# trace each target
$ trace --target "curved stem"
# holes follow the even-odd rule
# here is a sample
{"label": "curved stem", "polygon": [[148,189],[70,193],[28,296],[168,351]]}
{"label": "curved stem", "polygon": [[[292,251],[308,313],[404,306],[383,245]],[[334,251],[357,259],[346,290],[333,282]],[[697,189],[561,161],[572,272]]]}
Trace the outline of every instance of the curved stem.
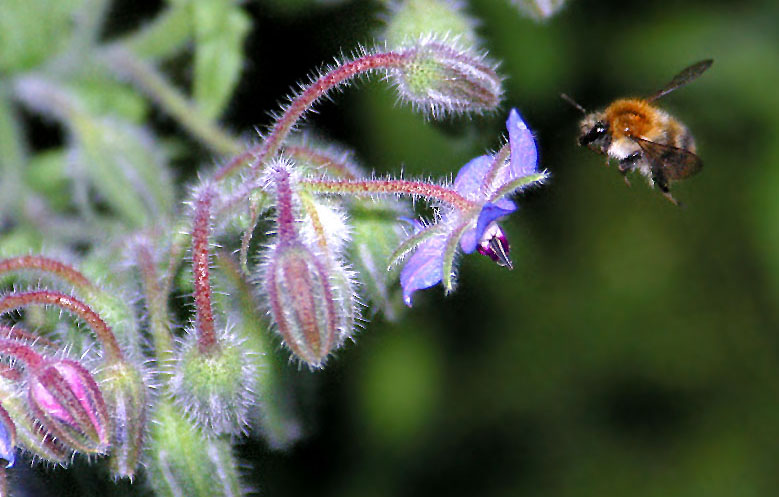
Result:
{"label": "curved stem", "polygon": [[362,196],[380,194],[394,194],[413,195],[436,199],[446,203],[462,211],[466,211],[473,207],[474,203],[453,190],[439,185],[424,182],[401,180],[364,180],[356,181],[348,180],[344,181],[334,180],[304,180],[299,183],[309,191],[319,193],[331,193]]}
{"label": "curved stem", "polygon": [[75,297],[54,291],[46,290],[12,293],[0,298],[0,314],[11,311],[31,305],[52,305],[75,315],[81,319],[91,328],[102,345],[106,355],[105,360],[109,363],[123,360],[123,355],[113,332],[103,319],[86,304]]}
{"label": "curved stem", "polygon": [[6,258],[0,261],[0,274],[16,271],[27,270],[36,270],[51,274],[72,285],[82,291],[92,291],[96,288],[83,274],[71,266],[51,258],[35,255]]}
{"label": "curved stem", "polygon": [[44,358],[28,345],[20,341],[0,338],[0,354],[5,355],[21,362],[25,365],[25,367],[33,369],[39,366],[44,360]]}
{"label": "curved stem", "polygon": [[43,337],[36,335],[18,327],[19,326],[8,326],[0,323],[0,338],[3,338],[15,340],[21,340],[37,346],[40,345],[55,350],[59,348],[59,346],[53,342]]}
{"label": "curved stem", "polygon": [[[299,95],[295,97],[272,127],[265,140],[248,151],[253,155],[252,170],[249,178],[250,182],[258,176],[264,166],[265,161],[275,155],[293,127],[307,110],[318,100],[335,88],[358,75],[380,69],[389,69],[399,67],[406,61],[407,57],[404,53],[390,52],[381,52],[363,56],[339,66],[323,75],[307,86]],[[240,167],[241,162],[232,161],[218,171],[213,178],[218,181],[232,174]]]}

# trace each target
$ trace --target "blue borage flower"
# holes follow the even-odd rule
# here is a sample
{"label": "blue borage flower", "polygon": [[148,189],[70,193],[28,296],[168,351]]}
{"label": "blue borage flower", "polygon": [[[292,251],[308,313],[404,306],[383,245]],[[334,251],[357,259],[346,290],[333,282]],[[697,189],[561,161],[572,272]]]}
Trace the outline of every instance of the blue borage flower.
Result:
{"label": "blue borage flower", "polygon": [[14,453],[16,442],[16,431],[14,423],[7,411],[3,407],[0,403],[0,460],[4,460],[6,469],[14,465],[15,459]]}
{"label": "blue borage flower", "polygon": [[531,132],[516,110],[512,109],[506,122],[510,142],[494,155],[485,155],[472,159],[459,171],[452,186],[453,190],[471,203],[466,209],[453,208],[443,213],[437,223],[427,227],[414,220],[414,234],[406,240],[396,253],[402,255],[416,249],[401,271],[400,280],[406,305],[411,306],[413,293],[417,290],[428,288],[442,282],[447,292],[453,289],[453,263],[458,244],[464,253],[478,252],[489,257],[502,266],[513,267],[509,255],[509,245],[504,233],[497,221],[515,211],[518,207],[507,196],[533,184],[542,183],[548,176],[548,172],[537,170],[537,148]]}

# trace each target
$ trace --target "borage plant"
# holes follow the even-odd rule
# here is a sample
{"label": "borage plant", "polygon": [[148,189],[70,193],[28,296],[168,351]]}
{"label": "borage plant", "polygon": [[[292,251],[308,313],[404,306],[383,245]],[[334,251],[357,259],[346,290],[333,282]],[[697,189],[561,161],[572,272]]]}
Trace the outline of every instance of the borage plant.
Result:
{"label": "borage plant", "polygon": [[[198,45],[196,61],[227,64],[233,76],[212,82],[217,89],[196,105],[182,96],[139,55],[190,13],[175,5],[140,35],[102,46],[95,38],[100,10],[82,12],[81,25],[62,53],[34,67],[20,65],[1,93],[3,118],[11,117],[10,102],[20,103],[62,124],[67,133],[67,151],[55,158],[68,163],[74,199],[67,216],[56,212],[58,188],[38,192],[9,161],[4,191],[7,211],[48,236],[47,245],[60,256],[7,254],[0,262],[0,276],[8,288],[0,298],[0,313],[9,317],[0,327],[0,456],[10,468],[19,457],[67,466],[76,454],[107,460],[112,476],[131,480],[144,468],[157,495],[211,496],[244,494],[232,443],[249,432],[261,433],[272,447],[288,447],[301,433],[291,402],[289,367],[323,368],[333,351],[352,338],[368,307],[392,316],[398,278],[403,301],[411,307],[414,292],[442,283],[446,293],[454,289],[457,252],[484,254],[502,266],[512,267],[507,237],[499,222],[518,208],[508,196],[547,179],[537,166],[536,143],[517,110],[507,113],[508,142],[493,153],[476,157],[461,168],[452,183],[372,176],[351,161],[351,154],[297,130],[301,118],[320,100],[361,75],[377,75],[394,86],[399,98],[430,118],[497,111],[503,92],[494,64],[477,50],[471,22],[454,2],[430,2],[447,16],[435,18],[449,26],[444,35],[397,24],[423,2],[399,2],[392,10],[383,48],[366,49],[322,72],[296,94],[256,144],[245,147],[213,125],[214,110],[224,103],[237,74],[232,59],[218,60],[213,51],[240,46],[245,18],[233,3],[219,17],[233,33],[216,46]],[[185,211],[177,217],[172,200],[171,179],[147,128],[98,114],[83,87],[103,84],[131,108],[140,103],[125,85],[134,85],[211,148],[230,157],[189,188]],[[179,324],[170,305],[174,296],[189,292],[194,306],[187,324]],[[416,217],[407,199],[421,199],[433,210],[426,220]],[[4,120],[5,146],[22,141],[12,122]],[[95,62],[81,72],[72,64],[85,49]],[[295,359],[278,361],[279,353],[271,328]],[[18,146],[8,160],[24,163],[24,148]],[[253,239],[269,219],[273,230],[259,240]],[[8,492],[4,469],[0,468],[0,495]]]}

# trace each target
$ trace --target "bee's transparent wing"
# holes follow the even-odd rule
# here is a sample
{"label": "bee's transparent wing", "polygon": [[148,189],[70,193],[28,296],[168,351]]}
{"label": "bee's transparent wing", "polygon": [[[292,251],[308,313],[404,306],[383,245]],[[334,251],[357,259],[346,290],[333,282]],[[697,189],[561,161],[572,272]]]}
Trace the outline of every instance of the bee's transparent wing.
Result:
{"label": "bee's transparent wing", "polygon": [[679,180],[692,176],[701,170],[703,165],[702,160],[695,154],[687,150],[680,148],[654,142],[640,138],[632,138],[640,147],[650,162],[651,166],[660,168],[664,173],[666,178],[670,180]]}
{"label": "bee's transparent wing", "polygon": [[669,93],[687,84],[696,79],[713,64],[713,59],[706,59],[691,65],[683,70],[672,79],[667,85],[647,99],[649,102],[656,100]]}

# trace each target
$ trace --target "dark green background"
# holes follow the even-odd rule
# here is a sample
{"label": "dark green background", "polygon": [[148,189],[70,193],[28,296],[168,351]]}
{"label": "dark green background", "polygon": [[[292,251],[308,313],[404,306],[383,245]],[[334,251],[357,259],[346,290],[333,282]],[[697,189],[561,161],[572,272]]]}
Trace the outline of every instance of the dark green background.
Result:
{"label": "dark green background", "polygon": [[[516,267],[511,273],[476,255],[461,260],[458,292],[445,298],[440,286],[417,295],[414,308],[395,324],[377,317],[314,379],[315,387],[304,407],[310,435],[288,453],[273,453],[260,442],[242,442],[239,453],[254,464],[246,479],[264,495],[322,497],[476,495],[499,496],[770,496],[779,488],[779,311],[779,9],[775,1],[571,1],[563,13],[541,25],[525,19],[505,0],[471,0],[468,11],[481,20],[479,35],[507,78],[505,106],[496,115],[432,123],[398,105],[386,85],[361,82],[325,105],[308,122],[356,150],[366,167],[380,173],[404,171],[407,176],[449,177],[473,156],[498,147],[509,107],[517,107],[538,137],[541,166],[552,172],[549,184],[518,199],[521,209],[505,223]],[[380,28],[378,3],[357,0],[326,7],[275,0],[285,8],[254,0],[245,6],[255,18],[246,73],[224,120],[235,132],[267,124],[269,114],[295,84],[340,52],[372,40]],[[636,175],[628,190],[612,164],[574,144],[580,114],[557,96],[564,91],[592,110],[617,97],[650,94],[686,65],[710,56],[716,63],[699,81],[665,98],[661,104],[691,128],[705,165],[702,173],[672,189],[685,207],[674,207]],[[113,29],[121,30],[144,19],[132,1],[116,6]],[[159,116],[155,125],[170,130],[170,122]]]}

